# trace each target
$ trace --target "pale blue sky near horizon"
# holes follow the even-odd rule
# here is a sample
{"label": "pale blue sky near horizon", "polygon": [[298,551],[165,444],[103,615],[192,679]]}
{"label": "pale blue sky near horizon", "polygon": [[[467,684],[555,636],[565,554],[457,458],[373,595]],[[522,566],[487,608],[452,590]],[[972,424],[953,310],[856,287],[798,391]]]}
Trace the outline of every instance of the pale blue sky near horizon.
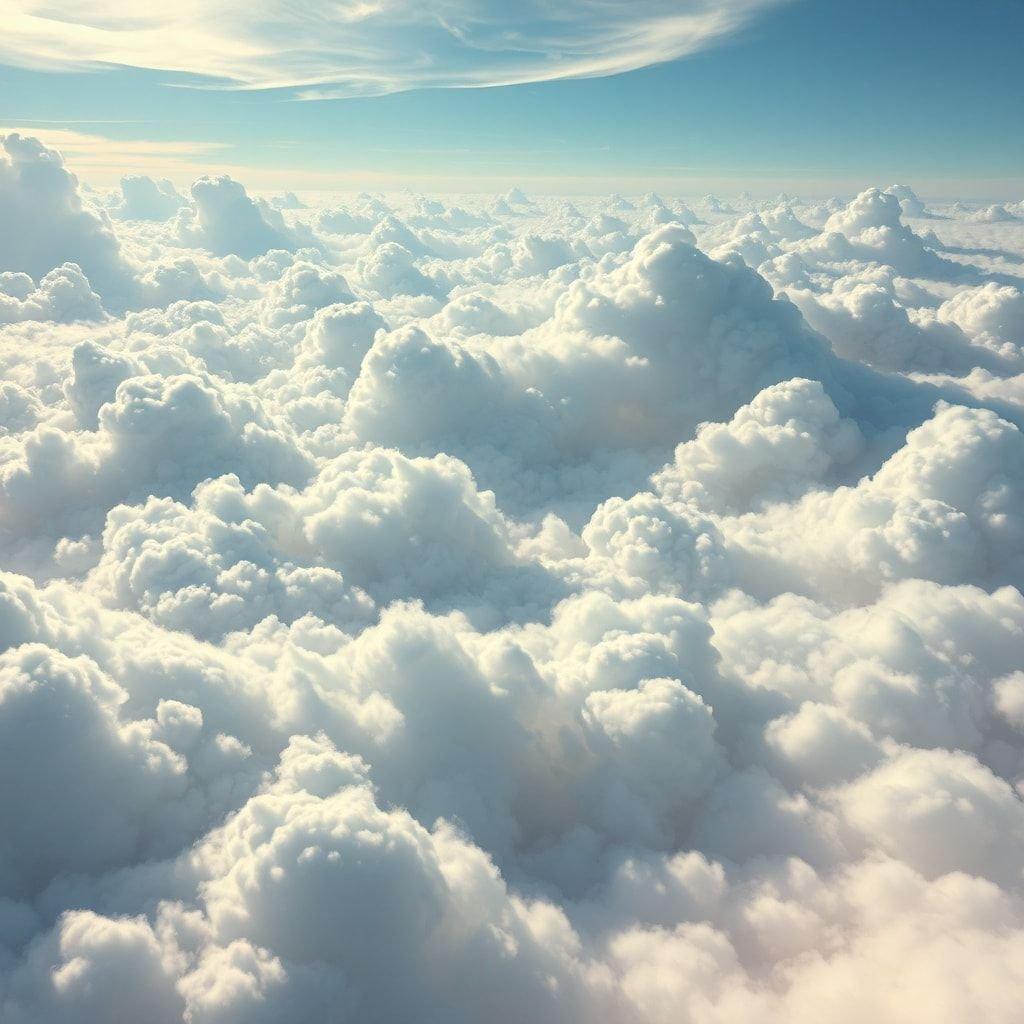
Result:
{"label": "pale blue sky near horizon", "polygon": [[205,91],[186,88],[165,72],[121,67],[93,72],[0,66],[0,125],[27,133],[72,133],[82,148],[83,177],[110,178],[123,169],[159,173],[163,152],[168,176],[183,182],[195,171],[227,168],[248,183],[278,187],[401,187],[486,191],[518,182],[538,190],[576,192],[663,190],[672,193],[788,190],[810,195],[850,192],[868,183],[908,182],[925,195],[1001,200],[1024,199],[1024,78],[1019,55],[1024,32],[1024,0],[858,0],[794,0],[761,10],[749,23],[691,56],[612,76],[486,88],[422,89],[366,98],[299,101],[290,90]]}

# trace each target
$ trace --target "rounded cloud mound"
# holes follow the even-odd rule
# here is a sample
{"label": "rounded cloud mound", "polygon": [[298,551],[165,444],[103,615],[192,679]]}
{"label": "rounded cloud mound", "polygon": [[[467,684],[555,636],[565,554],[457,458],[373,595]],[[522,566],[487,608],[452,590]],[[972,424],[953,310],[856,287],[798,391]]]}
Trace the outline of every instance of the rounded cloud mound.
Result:
{"label": "rounded cloud mound", "polygon": [[129,175],[121,179],[121,199],[111,210],[116,218],[129,220],[165,221],[185,205],[185,200],[168,180],[155,181],[146,175]]}
{"label": "rounded cloud mound", "polygon": [[173,227],[180,242],[186,246],[206,249],[218,256],[235,255],[248,259],[275,249],[293,250],[299,247],[298,234],[287,227],[280,212],[262,200],[252,200],[239,182],[223,176],[202,178],[194,183],[191,191],[192,205],[184,208],[176,216]]}
{"label": "rounded cloud mound", "polygon": [[[18,229],[0,239],[0,1013],[2,1024],[251,1024],[424,1021],[576,1024],[1017,1021],[1024,950],[1024,385],[1021,282],[975,251],[979,222],[926,209],[909,186],[867,190],[848,203],[635,197],[565,201],[513,189],[503,197],[361,196],[324,209],[288,194],[267,204],[228,177],[201,178],[186,198],[147,178],[127,178],[104,214],[50,149],[11,135],[0,160],[0,209]],[[1024,266],[1024,234],[1005,220],[999,242]],[[513,16],[493,13],[477,41]]]}
{"label": "rounded cloud mound", "polygon": [[93,285],[115,302],[123,302],[130,287],[130,273],[122,258],[119,242],[106,215],[83,204],[76,177],[67,170],[60,155],[31,138],[10,134],[2,138],[3,153],[0,157],[0,220],[4,225],[3,237],[0,241],[0,271],[26,274],[38,281],[64,264],[75,263]]}

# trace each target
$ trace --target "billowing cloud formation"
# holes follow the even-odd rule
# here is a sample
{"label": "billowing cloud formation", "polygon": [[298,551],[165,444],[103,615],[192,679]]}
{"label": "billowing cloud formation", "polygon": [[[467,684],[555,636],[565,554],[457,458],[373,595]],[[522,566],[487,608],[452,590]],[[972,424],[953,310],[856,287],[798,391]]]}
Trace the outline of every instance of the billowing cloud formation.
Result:
{"label": "billowing cloud formation", "polygon": [[244,87],[302,89],[317,96],[378,94],[413,88],[484,86],[615,74],[694,53],[742,26],[762,9],[781,0],[616,0],[572,0],[553,13],[543,2],[511,6],[490,0],[461,0],[423,5],[400,0],[369,4],[346,0],[326,12],[314,3],[273,3],[255,11],[223,0],[210,4],[157,4],[129,26],[111,27],[115,6],[70,4],[57,16],[29,0],[18,0],[7,14],[0,54],[6,62],[48,67],[130,66],[202,76]]}
{"label": "billowing cloud formation", "polygon": [[1024,993],[1024,279],[1024,231],[970,209],[928,205],[930,233],[919,234],[917,197],[904,185],[822,205],[704,198],[698,208],[655,196],[565,202],[513,192],[457,206],[435,197],[364,195],[323,208],[262,203],[229,177],[199,180],[185,199],[135,180],[100,213],[52,151],[15,137],[0,168],[0,197],[28,237],[0,238],[0,821],[0,1020],[5,1024],[252,1024],[421,1021],[586,1024],[1016,1023]]}
{"label": "billowing cloud formation", "polygon": [[85,272],[94,287],[122,298],[129,286],[127,270],[122,260],[119,243],[105,214],[95,211],[83,203],[76,178],[65,168],[59,155],[33,139],[13,134],[4,137],[0,157],[0,221],[5,226],[0,242],[0,271],[27,274],[37,281],[62,264],[75,263]]}
{"label": "billowing cloud formation", "polygon": [[250,198],[241,184],[225,176],[202,178],[194,183],[191,191],[193,205],[182,210],[176,218],[175,227],[180,241],[187,246],[207,249],[217,255],[233,254],[247,259],[265,253],[271,249],[296,249],[295,233],[288,229],[280,212],[268,203]]}
{"label": "billowing cloud formation", "polygon": [[165,180],[155,181],[146,175],[128,175],[121,179],[121,199],[113,209],[114,215],[121,219],[163,221],[167,219],[185,204],[185,200],[178,193],[171,182]]}
{"label": "billowing cloud formation", "polygon": [[92,290],[89,282],[76,263],[65,263],[42,276],[37,285],[28,274],[6,272],[0,275],[0,324],[29,320],[67,322],[79,320],[99,321],[104,318],[100,297]]}

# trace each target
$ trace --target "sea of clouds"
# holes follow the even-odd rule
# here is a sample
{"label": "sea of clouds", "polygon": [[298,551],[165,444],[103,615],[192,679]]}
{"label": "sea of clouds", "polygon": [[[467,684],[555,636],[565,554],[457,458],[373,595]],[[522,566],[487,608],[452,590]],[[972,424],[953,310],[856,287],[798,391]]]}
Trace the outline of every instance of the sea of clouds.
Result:
{"label": "sea of clouds", "polygon": [[0,973],[2,1024],[811,1024],[1019,1022],[1024,981],[1024,205],[925,204],[905,185],[841,200],[604,199],[395,195],[255,197],[228,177],[201,178],[184,195],[168,183],[129,176],[114,193],[89,189],[38,141],[10,134],[0,156]]}

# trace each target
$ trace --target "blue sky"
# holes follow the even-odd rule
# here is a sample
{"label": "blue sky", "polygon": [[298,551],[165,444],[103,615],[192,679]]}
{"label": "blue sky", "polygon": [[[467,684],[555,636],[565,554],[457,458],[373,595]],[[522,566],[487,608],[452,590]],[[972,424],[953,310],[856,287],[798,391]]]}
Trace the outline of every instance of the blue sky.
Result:
{"label": "blue sky", "polygon": [[[296,100],[296,89],[197,90],[180,85],[200,80],[162,70],[123,67],[88,72],[0,51],[0,125],[41,133],[62,144],[84,177],[104,183],[128,169],[167,174],[180,181],[205,170],[225,167],[255,187],[423,188],[488,191],[515,183],[543,191],[640,191],[651,187],[675,193],[790,190],[813,194],[851,191],[865,184],[908,181],[924,194],[1019,200],[1024,193],[1024,72],[1019,68],[1024,9],[1022,0],[794,0],[758,8],[738,24],[697,42],[688,56],[610,76],[484,88],[426,88],[361,98]],[[587,53],[610,46],[602,35]],[[502,74],[483,64],[473,74]]]}

